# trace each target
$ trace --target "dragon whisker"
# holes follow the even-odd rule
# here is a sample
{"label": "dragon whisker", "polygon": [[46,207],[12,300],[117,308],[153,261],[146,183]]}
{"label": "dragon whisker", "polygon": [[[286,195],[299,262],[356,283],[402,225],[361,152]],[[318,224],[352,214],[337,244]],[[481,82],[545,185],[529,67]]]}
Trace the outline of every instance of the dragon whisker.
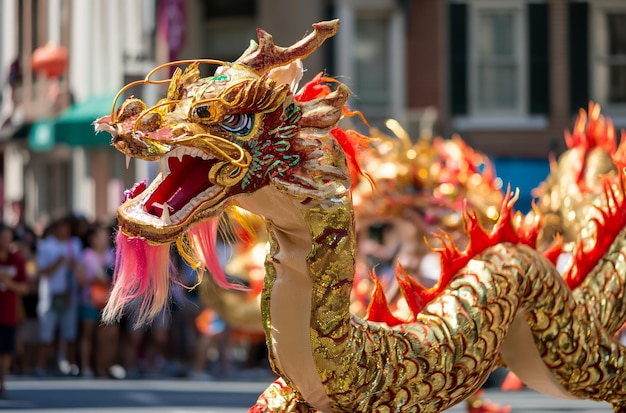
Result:
{"label": "dragon whisker", "polygon": [[[193,140],[197,138],[204,138],[203,143],[209,147],[216,154],[223,159],[224,159],[234,165],[242,168],[246,168],[250,165],[250,161],[246,157],[246,152],[238,145],[228,140],[218,136],[206,133],[187,136],[181,139],[177,140],[178,143],[189,140]],[[234,158],[227,153],[210,140],[213,140],[233,149],[240,154],[238,158]]]}
{"label": "dragon whisker", "polygon": [[113,101],[111,109],[111,122],[112,124],[116,122],[116,115],[115,110],[117,101],[124,92],[134,87],[139,85],[152,84],[164,84],[170,82],[170,79],[160,80],[156,81],[150,80],[146,78],[146,79],[134,81],[126,85],[121,89],[117,93]]}
{"label": "dragon whisker", "polygon": [[[222,66],[227,66],[231,63],[215,59],[189,59],[187,60],[183,60],[168,62],[160,65],[154,68],[146,75],[145,80],[150,81],[152,76],[161,70],[166,68],[189,64],[198,63],[210,64]],[[171,81],[170,77],[167,81]]]}

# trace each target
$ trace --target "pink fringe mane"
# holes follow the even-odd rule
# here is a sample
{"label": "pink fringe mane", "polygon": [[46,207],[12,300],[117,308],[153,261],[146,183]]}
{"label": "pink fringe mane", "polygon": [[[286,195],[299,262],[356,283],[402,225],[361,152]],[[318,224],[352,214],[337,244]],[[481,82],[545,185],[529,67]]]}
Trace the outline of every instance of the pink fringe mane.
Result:
{"label": "pink fringe mane", "polygon": [[[170,260],[170,244],[151,244],[143,238],[133,238],[119,231],[116,238],[116,259],[114,277],[114,285],[108,303],[103,312],[103,322],[117,322],[125,311],[132,312],[135,327],[148,323],[158,315],[167,304],[170,297],[171,284],[179,282]],[[199,274],[200,281],[206,267],[221,288],[245,290],[246,286],[230,283],[226,278],[216,250],[219,218],[215,218],[197,224],[188,230],[188,238],[190,255],[182,254]]]}
{"label": "pink fringe mane", "polygon": [[201,222],[191,227],[188,231],[188,235],[192,251],[195,257],[199,262],[201,269],[206,267],[219,286],[223,288],[242,290],[246,288],[241,285],[231,283],[227,280],[219,260],[217,253],[217,238],[219,223],[219,218],[214,218]]}
{"label": "pink fringe mane", "polygon": [[152,245],[142,238],[132,238],[119,231],[116,238],[116,259],[114,277],[114,285],[108,302],[103,313],[103,321],[108,322],[117,321],[133,301],[133,308],[137,302],[136,316],[133,320],[136,326],[144,324],[155,317],[165,306],[169,296],[171,277],[170,244]]}

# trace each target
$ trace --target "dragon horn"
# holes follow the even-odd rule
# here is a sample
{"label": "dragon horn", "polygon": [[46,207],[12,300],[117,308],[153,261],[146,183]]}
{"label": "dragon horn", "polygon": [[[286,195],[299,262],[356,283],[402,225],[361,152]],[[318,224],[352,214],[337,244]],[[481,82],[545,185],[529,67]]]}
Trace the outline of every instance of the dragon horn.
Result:
{"label": "dragon horn", "polygon": [[257,29],[258,45],[256,48],[249,48],[236,62],[252,69],[260,74],[264,73],[270,69],[284,65],[299,59],[305,58],[315,51],[326,39],[335,35],[339,27],[339,19],[320,22],[313,24],[313,32],[291,46],[287,47],[276,46],[271,35],[262,29]]}

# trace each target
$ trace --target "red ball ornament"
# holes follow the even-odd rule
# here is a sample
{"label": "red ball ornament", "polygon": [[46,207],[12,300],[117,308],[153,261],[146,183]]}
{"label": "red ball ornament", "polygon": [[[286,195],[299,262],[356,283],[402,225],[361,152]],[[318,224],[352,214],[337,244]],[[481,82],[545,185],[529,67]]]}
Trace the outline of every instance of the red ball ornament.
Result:
{"label": "red ball ornament", "polygon": [[56,78],[62,75],[67,70],[68,64],[68,54],[67,49],[61,46],[49,44],[45,46],[37,48],[32,54],[31,67],[36,73],[44,75],[50,78]]}

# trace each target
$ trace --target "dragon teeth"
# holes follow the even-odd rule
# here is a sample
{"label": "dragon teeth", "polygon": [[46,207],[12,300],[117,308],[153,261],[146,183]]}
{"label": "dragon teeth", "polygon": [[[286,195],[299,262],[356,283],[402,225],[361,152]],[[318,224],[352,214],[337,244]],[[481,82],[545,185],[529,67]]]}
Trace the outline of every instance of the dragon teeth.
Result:
{"label": "dragon teeth", "polygon": [[187,203],[182,209],[177,212],[174,216],[177,220],[179,220],[186,216],[190,214],[193,208],[191,204]]}
{"label": "dragon teeth", "polygon": [[162,175],[163,176],[165,176],[167,173],[167,158],[163,157],[159,159],[159,168]]}
{"label": "dragon teeth", "polygon": [[125,155],[126,169],[128,170],[130,165],[131,157],[130,155]]}
{"label": "dragon teeth", "polygon": [[170,216],[169,207],[167,204],[168,203],[163,203],[163,205],[161,219],[162,222],[167,225],[171,225],[172,223],[172,221]]}

